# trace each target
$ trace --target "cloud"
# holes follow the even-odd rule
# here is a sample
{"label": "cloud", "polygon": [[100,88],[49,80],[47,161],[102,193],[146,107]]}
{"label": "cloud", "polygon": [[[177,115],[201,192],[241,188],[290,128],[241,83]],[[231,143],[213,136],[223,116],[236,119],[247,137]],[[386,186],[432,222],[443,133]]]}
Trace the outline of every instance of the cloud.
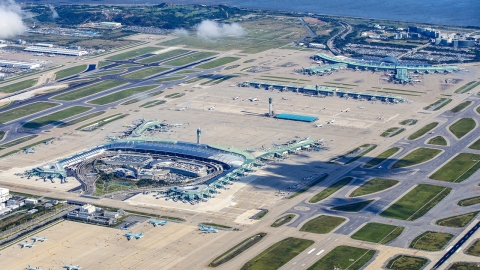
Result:
{"label": "cloud", "polygon": [[182,28],[176,28],[178,29],[174,29],[173,32],[174,35],[183,36],[188,36],[189,34],[190,33],[186,30]]}
{"label": "cloud", "polygon": [[247,33],[242,26],[237,23],[227,24],[220,24],[216,22],[209,20],[203,20],[197,27],[197,36],[201,38],[207,39],[211,39],[230,36],[237,37],[243,36]]}
{"label": "cloud", "polygon": [[59,16],[57,12],[58,11],[56,11],[54,6],[50,4],[51,5],[48,5],[52,13],[52,17],[53,19],[57,19]]}
{"label": "cloud", "polygon": [[20,34],[25,33],[26,27],[22,20],[22,12],[21,7],[12,0],[0,0],[0,38],[10,38]]}

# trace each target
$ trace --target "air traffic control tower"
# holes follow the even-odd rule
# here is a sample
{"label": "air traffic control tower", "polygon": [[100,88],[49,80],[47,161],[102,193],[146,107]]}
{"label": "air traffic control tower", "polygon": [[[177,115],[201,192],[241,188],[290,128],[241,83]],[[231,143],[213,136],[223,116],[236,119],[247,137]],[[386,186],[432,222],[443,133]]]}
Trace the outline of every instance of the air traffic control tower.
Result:
{"label": "air traffic control tower", "polygon": [[273,105],[273,101],[272,97],[269,97],[269,113],[268,113],[270,117],[273,115],[272,107]]}
{"label": "air traffic control tower", "polygon": [[200,126],[197,130],[197,144],[200,144],[201,142],[201,131]]}

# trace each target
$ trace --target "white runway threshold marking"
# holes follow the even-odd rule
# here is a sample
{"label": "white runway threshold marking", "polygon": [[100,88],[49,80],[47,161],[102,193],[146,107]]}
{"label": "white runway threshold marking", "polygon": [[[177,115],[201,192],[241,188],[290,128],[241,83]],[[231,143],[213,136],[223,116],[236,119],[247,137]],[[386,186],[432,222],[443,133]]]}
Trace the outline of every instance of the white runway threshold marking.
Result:
{"label": "white runway threshold marking", "polygon": [[310,254],[317,248],[314,248],[307,253]]}
{"label": "white runway threshold marking", "polygon": [[323,250],[320,251],[316,254],[317,256],[323,253],[325,251]]}

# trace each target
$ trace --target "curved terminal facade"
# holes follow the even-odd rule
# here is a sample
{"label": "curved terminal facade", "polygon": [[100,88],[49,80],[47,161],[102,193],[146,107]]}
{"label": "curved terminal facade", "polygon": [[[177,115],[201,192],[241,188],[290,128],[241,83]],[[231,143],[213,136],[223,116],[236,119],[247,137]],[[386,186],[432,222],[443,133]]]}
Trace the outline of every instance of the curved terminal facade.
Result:
{"label": "curved terminal facade", "polygon": [[[240,149],[229,148],[154,138],[144,138],[133,138],[123,139],[100,145],[86,151],[59,160],[53,164],[37,167],[26,173],[32,176],[38,176],[51,179],[56,178],[63,180],[72,172],[80,171],[82,164],[96,160],[106,159],[112,162],[119,162],[126,157],[130,157],[134,159],[126,162],[121,171],[122,173],[129,172],[133,174],[137,173],[132,164],[146,162],[154,157],[152,164],[164,162],[169,158],[168,168],[183,174],[189,170],[178,166],[197,166],[206,165],[205,168],[209,167],[209,174],[191,174],[190,182],[179,185],[170,185],[163,191],[168,198],[191,201],[210,198],[215,196],[219,189],[223,189],[240,176],[252,171],[254,166],[261,164],[260,160],[276,155],[282,155],[291,151],[303,149],[313,146],[316,142],[309,140],[304,140],[292,143],[286,147],[277,149],[272,152],[260,154],[256,159],[250,153]],[[171,161],[171,160],[177,161],[177,169]],[[75,176],[84,184],[81,177]],[[143,161],[142,156],[149,157]]]}

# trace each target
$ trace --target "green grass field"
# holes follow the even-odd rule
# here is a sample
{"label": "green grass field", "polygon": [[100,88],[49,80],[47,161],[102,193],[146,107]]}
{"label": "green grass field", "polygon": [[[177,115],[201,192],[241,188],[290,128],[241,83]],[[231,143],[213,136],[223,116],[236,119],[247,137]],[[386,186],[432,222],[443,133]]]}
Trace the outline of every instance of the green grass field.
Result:
{"label": "green grass field", "polygon": [[480,203],[480,196],[476,196],[478,197],[472,197],[461,200],[458,203],[459,206],[468,206],[478,204]]}
{"label": "green grass field", "polygon": [[312,187],[318,184],[324,180],[328,177],[328,174],[323,174],[323,175],[319,177],[311,183],[308,185],[304,187],[295,193],[288,197],[288,199],[291,199],[305,192]]}
{"label": "green grass field", "polygon": [[342,188],[350,182],[353,178],[351,177],[346,177],[336,182],[330,186],[318,193],[308,201],[311,203],[316,203],[325,199]]}
{"label": "green grass field", "polygon": [[293,214],[287,214],[277,219],[271,226],[272,227],[279,227],[285,224],[286,224],[292,220],[296,216]]}
{"label": "green grass field", "polygon": [[449,129],[458,139],[462,138],[464,136],[476,127],[476,122],[471,118],[462,118],[450,126]]}
{"label": "green grass field", "polygon": [[479,169],[480,169],[480,155],[476,154],[466,153],[460,153],[452,159],[446,164],[429,177],[431,179],[450,182],[461,182],[465,180],[469,177]]}
{"label": "green grass field", "polygon": [[175,73],[173,74],[189,74],[199,72],[195,70],[184,69],[186,70],[182,70]]}
{"label": "green grass field", "polygon": [[387,159],[391,156],[398,152],[401,149],[398,147],[394,147],[389,149],[388,149],[376,157],[367,162],[364,166],[364,168],[371,168],[381,163]]}
{"label": "green grass field", "polygon": [[159,105],[166,103],[166,100],[152,100],[154,101],[149,101],[145,103],[140,105],[139,107],[148,108],[149,108]]}
{"label": "green grass field", "polygon": [[225,252],[213,260],[208,266],[212,267],[216,267],[234,258],[249,248],[257,243],[264,238],[267,234],[268,233],[258,233],[244,240],[235,246]]}
{"label": "green grass field", "polygon": [[116,113],[118,114],[111,115],[97,120],[93,122],[88,123],[77,128],[74,130],[82,130],[87,127],[92,126],[96,124],[95,128],[87,131],[91,131],[103,126],[104,126],[109,123],[123,118],[127,116],[128,116],[128,114]]}
{"label": "green grass field", "polygon": [[321,270],[340,269],[344,269],[355,270],[362,269],[365,264],[372,259],[376,252],[375,250],[366,249],[362,248],[347,246],[337,246],[310,267],[309,266],[308,270]]}
{"label": "green grass field", "polygon": [[188,52],[189,50],[180,49],[177,49],[173,50],[162,53],[146,58],[142,59],[136,62],[147,64],[150,64],[156,62],[162,61],[166,59],[180,55]]}
{"label": "green grass field", "polygon": [[480,239],[478,239],[464,252],[467,254],[475,256],[480,256]]}
{"label": "green grass field", "polygon": [[465,226],[473,219],[477,216],[480,211],[475,211],[477,212],[473,212],[455,216],[450,217],[438,220],[436,223],[437,225],[451,227],[460,228]]}
{"label": "green grass field", "polygon": [[[351,163],[364,156],[375,149],[378,146],[373,144],[366,144],[359,147],[361,148],[365,148],[365,150],[357,155],[346,162],[344,163],[347,164]],[[349,153],[355,152],[360,148],[357,148],[352,151]]]}
{"label": "green grass field", "polygon": [[325,234],[330,232],[346,221],[346,219],[341,217],[322,215],[319,216],[310,220],[303,225],[300,229],[300,231],[321,234]]}
{"label": "green grass field", "polygon": [[292,237],[289,237],[274,244],[246,263],[242,266],[241,270],[271,270],[278,269],[309,247],[314,244],[314,241],[305,239],[301,239]]}
{"label": "green grass field", "polygon": [[175,76],[171,77],[168,77],[156,80],[154,81],[159,82],[167,82],[171,81],[180,80],[186,77],[187,76]]}
{"label": "green grass field", "polygon": [[8,85],[0,87],[0,92],[3,93],[11,93],[26,89],[33,86],[37,83],[38,79],[30,79],[28,80],[22,81]]}
{"label": "green grass field", "polygon": [[100,68],[113,64],[112,62],[104,61],[99,61],[97,64],[97,68]]}
{"label": "green grass field", "polygon": [[381,178],[375,178],[370,180],[364,184],[353,191],[349,196],[350,197],[355,197],[362,196],[382,191],[389,188],[394,186],[399,183],[399,181],[391,179]]}
{"label": "green grass field", "polygon": [[469,146],[470,149],[479,150],[480,150],[480,139],[478,139],[478,140],[474,142],[474,143]]}
{"label": "green grass field", "polygon": [[424,258],[417,257],[405,255],[399,255],[390,260],[387,264],[387,269],[400,270],[421,270],[428,263],[428,259]]}
{"label": "green grass field", "polygon": [[445,138],[441,136],[437,136],[435,137],[430,139],[427,143],[428,144],[434,145],[447,146],[448,144]]}
{"label": "green grass field", "polygon": [[195,66],[195,68],[206,69],[210,69],[218,67],[238,60],[241,58],[235,57],[223,57],[198,65],[199,66]]}
{"label": "green grass field", "polygon": [[453,99],[445,98],[440,98],[440,99],[433,103],[425,107],[424,106],[424,110],[428,110],[433,108],[434,111],[438,110],[450,103],[452,100]]}
{"label": "green grass field", "polygon": [[449,111],[453,112],[451,113],[456,113],[461,111],[467,107],[473,102],[471,101],[465,101],[461,103]]}
{"label": "green grass field", "polygon": [[174,66],[182,66],[201,60],[212,56],[217,55],[217,53],[209,52],[198,52],[176,59],[174,59],[164,63],[165,65]]}
{"label": "green grass field", "polygon": [[0,145],[0,150],[1,150],[17,145],[33,139],[39,136],[37,135],[28,135],[12,141],[5,143]]}
{"label": "green grass field", "polygon": [[43,127],[43,126],[55,123],[59,121],[87,111],[91,109],[91,107],[77,106],[73,106],[66,109],[47,115],[41,117],[30,121],[24,124],[22,127],[26,129],[35,129]]}
{"label": "green grass field", "polygon": [[414,133],[410,135],[407,139],[410,140],[414,140],[422,136],[433,129],[434,128],[438,125],[438,122],[433,122],[423,127]]}
{"label": "green grass field", "polygon": [[479,270],[478,263],[474,262],[455,262],[447,269],[450,270]]}
{"label": "green grass field", "polygon": [[72,91],[58,95],[57,95],[51,98],[53,99],[58,100],[70,101],[75,100],[95,94],[104,91],[105,91],[125,84],[129,82],[114,80],[108,80],[97,83]]}
{"label": "green grass field", "polygon": [[115,55],[111,56],[106,59],[110,60],[125,60],[136,57],[146,54],[154,52],[163,49],[160,47],[143,47],[145,48],[140,48],[129,51]]}
{"label": "green grass field", "polygon": [[401,125],[414,125],[419,121],[416,119],[408,119],[404,120],[398,123]]}
{"label": "green grass field", "polygon": [[419,184],[413,189],[398,200],[383,212],[380,215],[387,218],[391,218],[410,221],[414,220],[422,216],[448,195],[451,190],[450,188],[425,184]]}
{"label": "green grass field", "polygon": [[351,212],[358,212],[365,208],[368,205],[375,200],[364,200],[366,201],[362,201],[354,203],[342,205],[334,207],[332,207],[332,210],[338,211]]}
{"label": "green grass field", "polygon": [[417,148],[409,153],[405,156],[400,159],[400,160],[393,164],[392,169],[407,167],[419,164],[430,160],[436,157],[436,156],[442,152],[440,149],[426,148]]}
{"label": "green grass field", "polygon": [[383,132],[380,136],[385,137],[392,137],[397,135],[401,133],[406,130],[404,128],[396,127],[392,127]]}
{"label": "green grass field", "polygon": [[130,88],[113,93],[93,100],[87,102],[90,104],[103,105],[111,103],[131,96],[137,94],[148,91],[155,88],[159,86],[160,85],[150,85],[146,86],[142,86],[131,88]]}
{"label": "green grass field", "polygon": [[95,112],[75,119],[65,123],[58,126],[56,127],[61,128],[68,127],[87,120],[101,115],[105,113],[107,111],[98,111],[100,112]]}
{"label": "green grass field", "polygon": [[76,66],[61,70],[55,73],[55,79],[58,80],[75,75],[80,73],[86,70],[88,66],[89,65],[83,64],[85,65],[80,65]]}
{"label": "green grass field", "polygon": [[437,251],[442,250],[445,245],[454,237],[452,234],[437,232],[428,231],[423,233],[415,238],[411,243],[409,247],[421,250],[432,251]]}
{"label": "green grass field", "polygon": [[109,71],[94,73],[96,74],[91,74],[87,77],[100,77],[104,76],[120,74],[126,71],[124,70],[109,70]]}
{"label": "green grass field", "polygon": [[169,70],[169,68],[159,67],[147,67],[149,68],[145,68],[137,70],[133,72],[122,75],[122,77],[130,79],[143,79]]}
{"label": "green grass field", "polygon": [[403,231],[405,227],[396,226],[372,222],[365,225],[351,236],[351,238],[362,241],[366,241],[375,243],[386,244],[391,241],[397,238]]}
{"label": "green grass field", "polygon": [[7,111],[4,112],[0,114],[0,124],[3,124],[16,119],[26,116],[55,107],[61,104],[56,103],[48,102],[47,102],[38,102],[26,105]]}

